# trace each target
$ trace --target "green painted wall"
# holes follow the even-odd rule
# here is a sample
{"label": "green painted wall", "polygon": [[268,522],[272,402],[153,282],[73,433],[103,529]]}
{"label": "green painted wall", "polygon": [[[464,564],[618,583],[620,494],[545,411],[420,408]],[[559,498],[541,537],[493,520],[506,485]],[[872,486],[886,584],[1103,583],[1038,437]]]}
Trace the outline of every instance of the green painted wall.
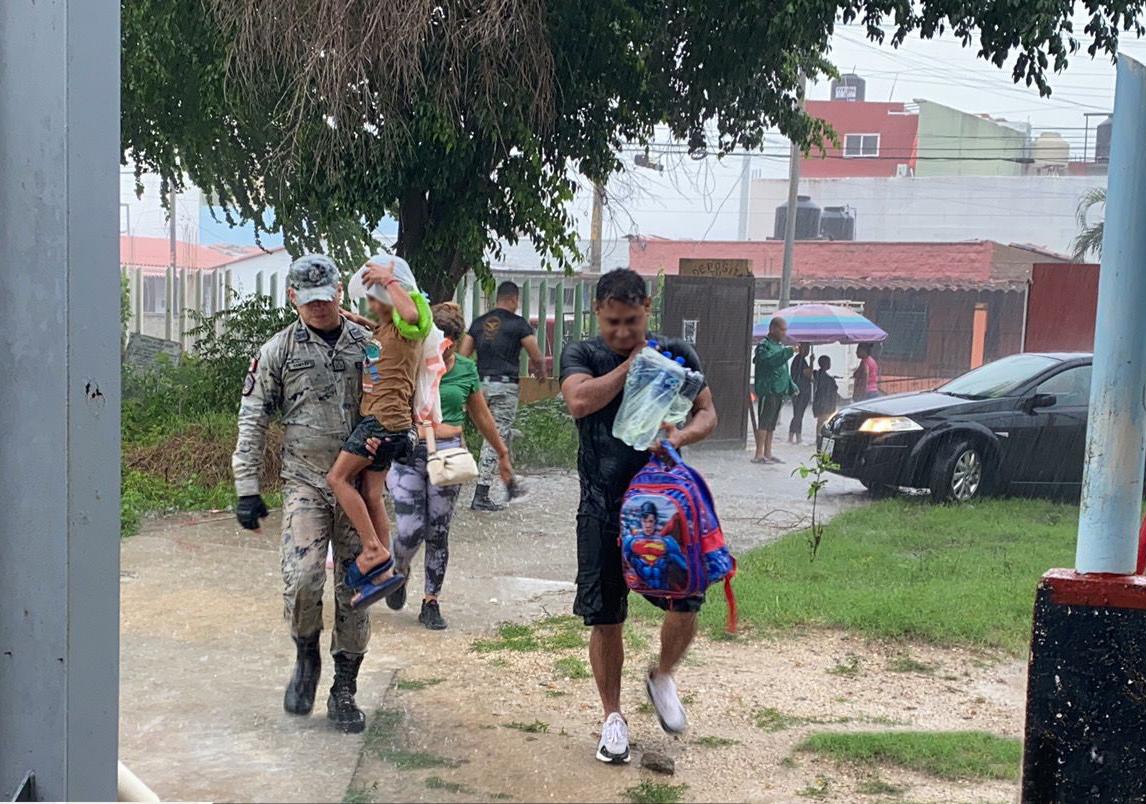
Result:
{"label": "green painted wall", "polygon": [[996,122],[929,101],[917,101],[919,108],[918,144],[915,176],[997,176],[1024,175],[1024,163],[1017,161],[1028,156],[1027,135]]}

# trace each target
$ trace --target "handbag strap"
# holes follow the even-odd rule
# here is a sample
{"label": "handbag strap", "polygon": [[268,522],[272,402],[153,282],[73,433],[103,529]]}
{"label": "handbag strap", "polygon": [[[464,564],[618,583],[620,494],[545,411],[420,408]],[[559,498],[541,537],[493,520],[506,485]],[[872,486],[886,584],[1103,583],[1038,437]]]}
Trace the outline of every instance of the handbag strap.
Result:
{"label": "handbag strap", "polygon": [[433,455],[437,450],[436,440],[432,423],[428,422],[424,422],[419,425],[419,429],[423,438],[426,442],[428,455]]}

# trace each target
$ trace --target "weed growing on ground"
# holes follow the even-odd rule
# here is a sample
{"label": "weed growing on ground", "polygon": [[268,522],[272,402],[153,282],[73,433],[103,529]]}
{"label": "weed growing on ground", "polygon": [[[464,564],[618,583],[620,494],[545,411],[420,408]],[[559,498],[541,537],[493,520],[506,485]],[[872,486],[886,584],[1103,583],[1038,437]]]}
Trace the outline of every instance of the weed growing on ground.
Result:
{"label": "weed growing on ground", "polygon": [[564,657],[555,661],[554,666],[555,672],[566,678],[573,680],[577,680],[586,679],[591,677],[591,672],[586,662],[582,659],[575,657]]}
{"label": "weed growing on ground", "polygon": [[438,776],[434,775],[425,779],[425,785],[428,789],[435,790],[439,790],[450,793],[457,794],[474,795],[478,792],[467,785],[459,783],[451,782],[445,780]]}
{"label": "weed growing on ground", "polygon": [[878,776],[874,776],[858,784],[856,791],[863,795],[877,795],[900,796],[908,789],[906,786],[895,785],[884,780]]}
{"label": "weed growing on ground", "polygon": [[1000,737],[982,732],[856,732],[852,733],[821,733],[810,735],[797,749],[860,765],[887,764],[927,774],[945,780],[981,779],[1013,780],[1018,779],[1022,745],[1018,739]]}
{"label": "weed growing on ground", "polygon": [[719,748],[740,745],[739,741],[732,739],[714,736],[703,736],[693,741],[696,745],[708,748]]}
{"label": "weed growing on ground", "polygon": [[825,799],[831,794],[831,780],[826,777],[821,776],[817,776],[814,781],[797,792],[797,795],[807,798],[818,799]]}
{"label": "weed growing on ground", "polygon": [[910,673],[928,675],[932,675],[935,671],[935,665],[917,660],[905,653],[894,657],[889,660],[886,665],[886,669],[891,672],[902,673]]}
{"label": "weed growing on ground", "polygon": [[785,756],[778,762],[781,767],[792,769],[798,767],[798,764],[795,759],[791,756]]}
{"label": "weed growing on ground", "polygon": [[558,698],[567,696],[569,694],[567,692],[560,690],[556,690],[550,689],[545,691],[546,697],[553,698]]}
{"label": "weed growing on ground", "polygon": [[374,800],[373,791],[362,789],[348,789],[344,795],[342,800],[342,804],[371,804]]}
{"label": "weed growing on ground", "polygon": [[627,626],[624,631],[624,638],[626,649],[630,652],[636,653],[641,652],[647,649],[650,643],[649,639],[643,632],[632,626]]}
{"label": "weed growing on ground", "polygon": [[399,679],[396,684],[397,689],[403,691],[418,691],[443,683],[445,679],[435,677],[427,679]]}
{"label": "weed growing on ground", "polygon": [[373,754],[383,761],[393,765],[400,771],[459,767],[460,762],[428,752],[408,750],[404,744],[403,711],[383,708],[377,711],[371,720],[365,737],[364,750]]}
{"label": "weed growing on ground", "polygon": [[628,788],[623,793],[624,798],[635,804],[675,804],[681,801],[688,787],[684,784],[676,785],[642,780],[639,784]]}
{"label": "weed growing on ground", "polygon": [[826,672],[832,675],[847,677],[855,677],[861,674],[861,661],[860,657],[854,654],[848,654],[843,661],[836,664]]}
{"label": "weed growing on ground", "polygon": [[811,500],[810,525],[805,532],[811,561],[815,560],[825,532],[825,524],[819,519],[817,509],[818,495],[829,482],[825,474],[840,468],[838,464],[834,463],[828,455],[818,451],[813,457],[811,465],[802,464],[794,470],[791,474],[805,480],[810,479],[807,492],[807,499]]}
{"label": "weed growing on ground", "polygon": [[505,623],[499,626],[496,637],[491,639],[478,639],[473,644],[471,649],[478,653],[488,653],[502,651],[526,652],[582,649],[586,646],[583,626],[580,620],[573,617],[553,617],[532,625]]}
{"label": "weed growing on ground", "polygon": [[511,729],[531,734],[548,733],[549,729],[548,723],[536,720],[531,723],[527,723],[515,721],[503,724],[505,728]]}
{"label": "weed growing on ground", "polygon": [[804,719],[784,713],[772,706],[755,711],[754,718],[757,727],[767,732],[779,732],[806,723]]}

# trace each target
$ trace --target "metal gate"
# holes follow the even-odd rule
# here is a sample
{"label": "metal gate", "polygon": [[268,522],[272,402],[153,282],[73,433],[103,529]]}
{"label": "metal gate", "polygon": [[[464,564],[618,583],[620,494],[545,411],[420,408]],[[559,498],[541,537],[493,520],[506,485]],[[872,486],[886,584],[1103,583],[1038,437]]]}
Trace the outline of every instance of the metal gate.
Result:
{"label": "metal gate", "polygon": [[708,384],[713,394],[719,419],[718,428],[705,444],[732,449],[745,449],[748,428],[748,409],[753,303],[755,291],[754,277],[721,278],[694,276],[668,276],[666,280],[661,332],[668,337],[679,337],[693,344],[701,359]]}

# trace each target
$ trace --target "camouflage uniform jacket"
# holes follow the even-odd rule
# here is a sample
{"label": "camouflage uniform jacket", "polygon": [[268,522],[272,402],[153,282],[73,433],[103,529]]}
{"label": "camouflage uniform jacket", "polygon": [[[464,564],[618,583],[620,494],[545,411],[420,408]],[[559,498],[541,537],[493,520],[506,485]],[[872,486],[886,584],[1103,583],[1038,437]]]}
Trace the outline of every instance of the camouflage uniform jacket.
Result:
{"label": "camouflage uniform jacket", "polygon": [[344,320],[342,334],[333,348],[299,320],[277,333],[262,346],[244,381],[238,424],[238,442],[231,461],[238,496],[257,494],[267,428],[273,414],[281,411],[284,434],[281,477],[284,481],[304,484],[326,491],[326,477],[342,446],[360,419],[361,377],[365,345],[370,336],[367,330]]}

